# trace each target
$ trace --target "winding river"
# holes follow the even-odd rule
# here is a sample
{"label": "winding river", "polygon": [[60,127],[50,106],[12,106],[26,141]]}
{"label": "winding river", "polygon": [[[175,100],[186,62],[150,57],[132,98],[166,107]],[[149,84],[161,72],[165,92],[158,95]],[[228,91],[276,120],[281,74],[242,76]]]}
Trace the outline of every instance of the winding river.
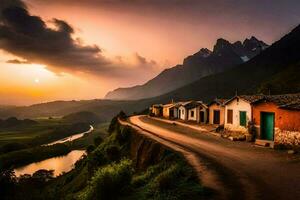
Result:
{"label": "winding river", "polygon": [[63,143],[75,140],[82,137],[87,133],[89,133],[93,131],[94,130],[93,126],[90,125],[90,129],[88,131],[72,135],[68,137],[66,137],[62,139],[56,141],[43,145],[44,146],[48,146],[56,144]]}
{"label": "winding river", "polygon": [[[63,173],[63,172],[67,172],[71,170],[78,159],[79,160],[86,152],[83,150],[74,150],[63,156],[54,157],[46,159],[42,161],[32,163],[15,169],[14,171],[17,177],[24,174],[28,174],[32,175],[35,172],[42,169],[50,170],[54,170],[54,175],[55,177]],[[42,146],[47,146],[56,144],[61,143],[72,141],[84,136],[84,134],[92,132],[95,129],[91,125],[88,131],[73,135],[53,142],[44,145]]]}

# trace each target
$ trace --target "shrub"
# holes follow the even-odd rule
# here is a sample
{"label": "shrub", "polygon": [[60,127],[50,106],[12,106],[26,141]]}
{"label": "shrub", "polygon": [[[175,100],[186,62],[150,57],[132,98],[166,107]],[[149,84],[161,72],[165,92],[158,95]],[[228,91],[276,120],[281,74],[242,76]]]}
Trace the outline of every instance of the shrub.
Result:
{"label": "shrub", "polygon": [[0,148],[0,152],[2,153],[6,153],[19,150],[24,149],[29,147],[25,144],[14,142],[10,142],[12,143],[8,143],[4,145],[1,147]]}
{"label": "shrub", "polygon": [[129,141],[131,130],[132,129],[128,126],[124,126],[126,127],[122,127],[119,129],[121,130],[116,133],[116,138],[119,144],[122,144],[120,145],[124,144]]}
{"label": "shrub", "polygon": [[109,160],[112,161],[116,161],[120,160],[121,152],[120,153],[120,148],[118,146],[114,145],[107,147],[106,150],[106,154]]}
{"label": "shrub", "polygon": [[133,172],[130,160],[123,160],[118,164],[115,163],[99,169],[95,174],[90,182],[86,191],[80,194],[79,198],[85,200],[100,199],[111,200],[116,199],[131,182]]}
{"label": "shrub", "polygon": [[174,184],[176,184],[176,180],[179,175],[178,175],[180,172],[180,167],[177,165],[172,165],[171,167],[161,173],[155,178],[154,183],[155,183],[154,186],[155,187],[160,191],[162,191],[166,190],[171,189]]}
{"label": "shrub", "polygon": [[93,145],[89,145],[86,149],[87,153],[90,154],[95,148],[95,146]]}
{"label": "shrub", "polygon": [[103,141],[103,139],[99,136],[95,138],[94,139],[94,144],[96,147],[100,145]]}

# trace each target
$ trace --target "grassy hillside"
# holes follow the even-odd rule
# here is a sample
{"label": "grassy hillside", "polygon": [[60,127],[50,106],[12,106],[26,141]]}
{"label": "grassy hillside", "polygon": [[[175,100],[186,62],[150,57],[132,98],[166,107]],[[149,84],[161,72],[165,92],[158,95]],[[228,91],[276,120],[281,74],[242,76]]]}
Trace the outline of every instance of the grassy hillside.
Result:
{"label": "grassy hillside", "polygon": [[289,67],[285,70],[279,73],[278,73],[271,77],[266,81],[262,83],[261,84],[258,88],[258,92],[263,93],[267,93],[269,92],[279,94],[283,92],[287,93],[291,93],[300,92],[300,62],[299,64]]}
{"label": "grassy hillside", "polygon": [[[182,156],[174,153],[162,146],[137,134],[133,130],[128,127],[119,126],[115,119],[110,126],[111,131],[109,136],[84,158],[78,161],[72,171],[56,178],[51,178],[51,172],[44,172],[39,176],[23,176],[18,182],[11,172],[0,173],[0,188],[5,184],[5,189],[2,193],[2,198],[11,200],[18,199],[80,199],[84,200],[95,199],[115,200],[120,199],[137,200],[156,199],[173,200],[188,199],[192,200],[201,199],[211,199],[212,191],[207,188],[202,187],[195,173]],[[135,153],[139,150],[141,157]],[[147,144],[141,146],[140,143]]]}
{"label": "grassy hillside", "polygon": [[74,123],[75,122],[82,122],[86,123],[93,124],[99,123],[103,121],[98,115],[92,112],[85,111],[81,111],[81,112],[72,113],[65,116],[62,119],[65,121]]}

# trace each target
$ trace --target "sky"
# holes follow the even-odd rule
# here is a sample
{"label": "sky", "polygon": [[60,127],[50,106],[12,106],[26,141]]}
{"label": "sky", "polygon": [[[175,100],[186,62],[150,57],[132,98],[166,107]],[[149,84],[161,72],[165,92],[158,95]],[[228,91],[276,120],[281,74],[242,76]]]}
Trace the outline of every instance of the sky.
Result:
{"label": "sky", "polygon": [[295,0],[168,0],[25,0],[0,0],[0,104],[26,105],[56,100],[71,100],[103,98],[107,92],[119,87],[126,87],[144,83],[155,76],[164,69],[181,63],[185,57],[196,52],[202,48],[212,49],[216,40],[221,37],[232,42],[244,39],[253,35],[269,44],[279,39],[300,23],[300,2]]}

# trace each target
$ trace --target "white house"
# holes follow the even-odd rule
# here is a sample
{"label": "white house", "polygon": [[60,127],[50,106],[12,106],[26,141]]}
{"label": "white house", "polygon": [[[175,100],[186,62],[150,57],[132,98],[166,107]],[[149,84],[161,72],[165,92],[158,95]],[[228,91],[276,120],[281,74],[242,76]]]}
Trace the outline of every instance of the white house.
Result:
{"label": "white house", "polygon": [[205,104],[200,101],[189,101],[191,102],[187,102],[181,105],[179,108],[180,119],[184,120],[193,121],[199,123],[206,123],[208,118],[207,107]]}
{"label": "white house", "polygon": [[257,101],[263,97],[262,95],[242,95],[240,96],[236,96],[232,98],[225,103],[225,129],[232,131],[245,132],[247,132],[247,128],[248,124],[252,119],[252,106],[251,104],[256,101]]}
{"label": "white house", "polygon": [[192,101],[187,101],[189,102],[182,102],[179,107],[178,110],[178,118],[182,120],[188,120],[188,111],[185,106],[191,102]]}
{"label": "white house", "polygon": [[194,121],[198,123],[205,123],[207,122],[208,114],[207,105],[200,101],[195,101],[190,103],[185,106],[187,108],[188,112],[188,120],[190,121]]}

